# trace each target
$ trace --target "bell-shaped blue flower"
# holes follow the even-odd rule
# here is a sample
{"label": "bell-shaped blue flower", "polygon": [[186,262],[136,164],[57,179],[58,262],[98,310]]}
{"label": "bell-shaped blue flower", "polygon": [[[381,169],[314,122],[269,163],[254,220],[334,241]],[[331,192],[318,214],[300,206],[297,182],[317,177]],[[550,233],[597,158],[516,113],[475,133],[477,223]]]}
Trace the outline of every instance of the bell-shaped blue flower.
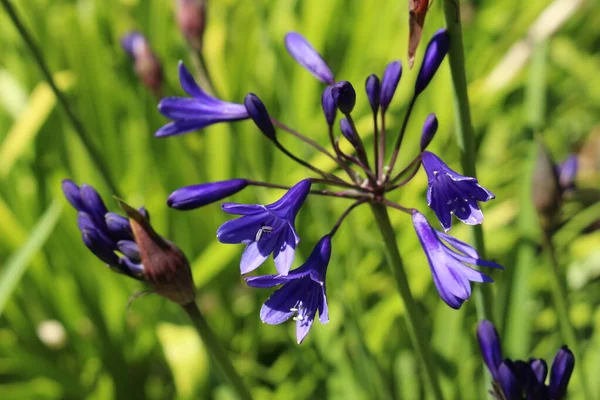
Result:
{"label": "bell-shaped blue flower", "polygon": [[477,251],[467,244],[442,232],[437,231],[433,229],[423,214],[415,210],[412,215],[413,225],[429,263],[435,285],[440,296],[449,306],[458,310],[471,294],[470,282],[494,282],[489,276],[467,266],[466,264],[503,269],[503,267],[493,262],[481,259]]}
{"label": "bell-shaped blue flower", "polygon": [[476,178],[463,176],[448,167],[441,159],[431,152],[425,151],[422,155],[422,163],[428,178],[427,203],[434,212],[446,232],[450,230],[452,225],[452,214],[465,223],[471,225],[483,223],[483,214],[477,201],[485,202],[496,197],[490,191],[479,185]]}
{"label": "bell-shaped blue flower", "polygon": [[285,37],[285,46],[289,54],[302,66],[318,79],[324,83],[331,85],[335,83],[335,80],[333,74],[327,64],[319,54],[307,40],[303,36],[296,32],[289,32]]}
{"label": "bell-shaped blue flower", "polygon": [[282,275],[287,275],[292,264],[296,247],[300,240],[295,229],[295,217],[310,191],[311,183],[309,179],[305,179],[296,184],[277,202],[267,205],[252,205],[233,203],[224,203],[221,208],[228,213],[243,216],[237,219],[226,222],[217,230],[217,237],[220,242],[230,244],[243,243],[247,245],[242,256],[240,264],[241,273],[245,274],[259,267],[268,257],[272,252],[277,270]]}
{"label": "bell-shaped blue flower", "polygon": [[160,128],[155,134],[156,137],[163,137],[181,134],[204,128],[213,124],[221,122],[243,120],[249,118],[248,112],[243,104],[232,103],[221,100],[209,95],[200,88],[182,62],[179,62],[179,73],[180,83],[185,92],[192,97],[188,98],[178,97],[168,97],[161,100],[158,106],[159,111],[165,116],[173,121]]}
{"label": "bell-shaped blue flower", "polygon": [[305,263],[285,276],[279,275],[269,275],[244,278],[249,286],[260,288],[269,288],[279,285],[283,285],[273,293],[261,308],[260,315],[262,321],[268,324],[280,324],[293,317],[296,322],[296,332],[297,342],[301,343],[309,332],[317,312],[319,313],[319,319],[322,324],[329,322],[328,308],[326,293],[326,272],[331,253],[331,240],[330,236],[325,236],[317,244]]}

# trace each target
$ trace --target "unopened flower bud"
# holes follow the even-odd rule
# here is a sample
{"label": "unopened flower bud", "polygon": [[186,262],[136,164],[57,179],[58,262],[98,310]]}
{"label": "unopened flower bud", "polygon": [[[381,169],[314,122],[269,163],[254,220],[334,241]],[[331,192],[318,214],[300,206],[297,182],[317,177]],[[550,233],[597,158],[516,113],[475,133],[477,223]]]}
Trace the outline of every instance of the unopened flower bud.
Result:
{"label": "unopened flower bud", "polygon": [[356,148],[358,147],[360,142],[358,137],[356,133],[347,119],[346,120],[345,118],[340,120],[340,129],[344,137]]}
{"label": "unopened flower bud", "polygon": [[267,110],[262,101],[254,93],[248,93],[244,100],[244,105],[250,117],[261,131],[271,140],[276,140],[276,132]]}
{"label": "unopened flower bud", "polygon": [[427,117],[423,126],[422,134],[420,143],[421,151],[424,151],[432,140],[438,128],[438,121],[436,117],[435,113],[431,113]]}
{"label": "unopened flower bud", "polygon": [[337,112],[337,107],[333,98],[332,93],[332,86],[327,86],[324,91],[322,95],[322,108],[327,122],[330,127],[335,123],[336,116]]}
{"label": "unopened flower bud", "polygon": [[426,48],[424,57],[415,85],[415,96],[418,96],[429,84],[449,50],[450,42],[446,29],[439,29],[434,35]]}
{"label": "unopened flower bud", "polygon": [[365,83],[365,90],[372,110],[375,115],[377,113],[380,105],[380,91],[381,87],[379,78],[375,74],[371,74],[367,79]]}
{"label": "unopened flower bud", "polygon": [[180,305],[186,305],[195,301],[195,288],[189,263],[182,251],[173,244],[157,234],[148,221],[140,212],[118,199],[119,204],[129,218],[143,266],[143,272],[145,280],[153,289],[156,293]]}
{"label": "unopened flower bud", "polygon": [[550,374],[549,390],[549,399],[563,399],[566,393],[568,384],[575,365],[575,359],[573,353],[569,350],[567,346],[563,346],[557,353],[553,361]]}
{"label": "unopened flower bud", "polygon": [[402,73],[402,65],[400,61],[391,61],[387,66],[382,79],[380,99],[381,107],[383,112],[385,112],[389,106],[394,95],[400,80]]}
{"label": "unopened flower bud", "polygon": [[355,105],[356,99],[356,93],[352,85],[347,81],[341,81],[332,86],[332,96],[336,105],[341,112],[345,114],[350,113],[353,109]]}
{"label": "unopened flower bud", "polygon": [[562,190],[567,192],[572,191],[576,188],[575,185],[575,179],[577,174],[578,168],[578,159],[576,154],[571,154],[567,159],[557,166],[557,172],[559,179],[559,183]]}
{"label": "unopened flower bud", "polygon": [[176,0],[176,19],[180,30],[191,47],[199,53],[202,49],[204,32],[206,25],[206,17],[207,11],[206,0]]}
{"label": "unopened flower bud", "polygon": [[134,68],[137,75],[144,85],[150,89],[156,94],[159,94],[163,79],[162,68],[158,59],[151,49],[149,44],[144,36],[137,32],[131,32],[121,39],[122,46],[125,51],[134,61]]}
{"label": "unopened flower bud", "polygon": [[233,179],[231,180],[207,183],[189,186],[178,189],[171,193],[167,200],[167,204],[171,207],[181,210],[188,210],[198,208],[220,200],[232,195],[242,190],[248,185],[248,181],[244,179]]}

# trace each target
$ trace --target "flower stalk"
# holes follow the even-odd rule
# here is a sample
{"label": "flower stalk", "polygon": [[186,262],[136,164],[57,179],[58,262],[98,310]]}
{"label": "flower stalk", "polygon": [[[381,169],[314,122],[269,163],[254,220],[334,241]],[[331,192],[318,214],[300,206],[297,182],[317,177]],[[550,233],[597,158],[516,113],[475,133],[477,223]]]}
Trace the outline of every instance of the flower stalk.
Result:
{"label": "flower stalk", "polygon": [[370,204],[371,208],[379,229],[382,235],[385,246],[385,252],[389,265],[396,280],[398,290],[403,300],[405,311],[405,319],[408,327],[409,335],[420,362],[429,387],[435,399],[440,400],[444,398],[438,380],[434,361],[428,345],[424,329],[419,315],[419,311],[408,284],[408,280],[399,251],[396,244],[396,235],[391,223],[385,206],[380,204]]}
{"label": "flower stalk", "polygon": [[182,306],[185,311],[188,315],[211,357],[216,365],[219,372],[230,384],[237,394],[240,399],[247,400],[251,400],[252,396],[240,376],[235,369],[226,352],[221,346],[217,337],[211,329],[195,302],[190,303]]}
{"label": "flower stalk", "polygon": [[1,0],[3,6],[12,22],[19,33],[30,50],[43,75],[57,99],[65,111],[77,135],[90,155],[92,161],[96,166],[110,189],[115,195],[119,195],[119,191],[109,172],[108,168],[102,157],[90,138],[81,121],[77,118],[65,96],[58,87],[54,80],[50,69],[44,59],[43,54],[33,38],[25,26],[22,22],[15,9],[9,0]]}

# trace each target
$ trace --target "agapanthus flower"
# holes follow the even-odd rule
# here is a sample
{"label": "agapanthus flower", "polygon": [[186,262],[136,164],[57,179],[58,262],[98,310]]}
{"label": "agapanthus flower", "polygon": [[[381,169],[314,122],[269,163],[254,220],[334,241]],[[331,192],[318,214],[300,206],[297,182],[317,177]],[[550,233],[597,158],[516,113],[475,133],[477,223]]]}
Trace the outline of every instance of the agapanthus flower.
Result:
{"label": "agapanthus flower", "polygon": [[471,296],[470,282],[494,282],[490,277],[466,265],[469,264],[478,266],[503,269],[501,265],[480,258],[476,250],[467,244],[442,232],[433,229],[423,214],[415,210],[412,215],[413,225],[428,260],[435,285],[441,298],[451,307],[457,309]]}
{"label": "agapanthus flower", "polygon": [[576,154],[571,154],[561,163],[556,166],[557,173],[559,181],[560,188],[564,191],[571,191],[576,188],[575,183],[575,179],[577,174],[578,166],[578,159]]}
{"label": "agapanthus flower", "polygon": [[165,116],[173,121],[160,128],[155,134],[156,137],[163,137],[177,135],[201,129],[219,122],[244,120],[249,117],[248,113],[244,105],[225,101],[216,98],[206,93],[195,81],[193,77],[181,61],[179,64],[179,76],[181,87],[191,98],[175,97],[168,97],[161,100],[158,106],[159,111]]}
{"label": "agapanthus flower", "polygon": [[226,222],[217,231],[217,237],[220,242],[230,244],[243,243],[247,245],[243,253],[240,264],[241,273],[245,274],[259,267],[272,254],[279,274],[287,275],[293,261],[296,247],[300,240],[295,228],[295,218],[306,198],[311,186],[310,180],[306,179],[298,183],[293,187],[280,199],[274,203],[268,205],[228,203],[222,204],[222,209],[229,214],[242,215],[240,218]]}
{"label": "agapanthus flower", "polygon": [[441,159],[431,152],[425,151],[422,155],[422,163],[428,178],[427,203],[435,213],[446,232],[450,230],[452,225],[452,214],[463,222],[470,225],[483,223],[483,214],[479,206],[478,201],[486,202],[496,197],[491,192],[480,185],[476,178],[461,175],[447,166]]}
{"label": "agapanthus flower", "polygon": [[[357,96],[353,85],[347,81],[336,82],[333,73],[323,58],[300,33],[291,32],[285,36],[285,46],[294,59],[325,85],[320,99],[332,152],[313,139],[279,121],[267,111],[269,107],[251,92],[245,96],[243,113],[239,105],[233,105],[241,112],[229,120],[251,118],[260,132],[285,155],[318,176],[303,180],[292,187],[248,178],[196,185],[176,190],[168,199],[169,206],[181,209],[191,209],[222,199],[248,186],[258,186],[289,191],[278,201],[270,205],[227,203],[221,205],[225,212],[241,216],[223,224],[217,231],[218,240],[227,244],[242,243],[246,245],[240,261],[241,274],[246,274],[258,268],[273,254],[277,275],[246,278],[249,285],[264,287],[282,285],[265,304],[260,316],[266,323],[280,323],[295,315],[299,343],[306,336],[317,311],[327,320],[325,292],[325,268],[329,259],[331,240],[351,211],[362,204],[368,203],[377,208],[390,207],[410,214],[424,251],[428,257],[435,284],[443,300],[458,309],[471,293],[470,282],[492,282],[488,276],[466,265],[501,268],[498,264],[482,259],[472,247],[441,232],[435,231],[416,209],[405,207],[390,200],[393,191],[410,183],[422,163],[430,177],[429,201],[446,229],[450,228],[452,212],[468,223],[481,222],[482,217],[477,201],[486,201],[494,197],[490,192],[480,187],[474,178],[463,177],[450,169],[434,155],[424,150],[434,137],[438,126],[437,118],[432,113],[425,122],[421,139],[421,148],[410,163],[400,172],[394,169],[413,107],[419,95],[430,82],[448,52],[449,36],[442,28],[430,41],[402,127],[392,148],[386,150],[386,115],[400,82],[403,67],[399,60],[387,64],[382,80],[372,73],[366,80],[365,89],[373,117],[374,149],[373,160],[368,153],[352,114],[355,109]],[[299,238],[295,225],[296,215],[309,194],[354,200],[352,204],[344,211],[304,265],[290,272]],[[337,169],[325,172],[285,147],[278,138],[285,131],[336,163]],[[228,119],[217,118],[219,107],[213,105],[216,99],[206,100],[206,95],[190,93],[196,98],[187,101],[202,103],[195,118],[207,118],[211,123]],[[192,112],[181,103],[173,103],[170,112],[173,118],[191,122]],[[353,151],[347,154],[340,144],[341,135],[352,144]],[[338,127],[335,123],[338,110],[343,114]],[[441,203],[440,196],[450,196],[452,201]],[[188,80],[194,91],[199,91],[190,76]],[[391,157],[387,166],[385,158],[389,153]],[[190,130],[196,127],[190,122]]]}
{"label": "agapanthus flower", "polygon": [[146,38],[141,33],[133,31],[122,37],[121,42],[122,46],[125,51],[131,58],[134,62],[134,69],[139,78],[145,86],[152,90],[155,94],[159,94],[163,79],[162,68],[160,63],[157,57],[152,50]]}
{"label": "agapanthus flower", "polygon": [[85,184],[80,187],[71,180],[64,180],[62,184],[63,193],[71,205],[78,211],[77,222],[84,243],[94,255],[117,272],[147,283],[154,292],[180,305],[191,304],[195,298],[195,290],[188,261],[185,256],[175,245],[158,235],[151,226],[145,209],[136,210],[119,200],[121,207],[126,213],[128,218],[109,212],[103,200],[94,188]]}
{"label": "agapanthus flower", "polygon": [[498,333],[490,321],[484,320],[478,323],[477,332],[477,337],[484,360],[494,382],[492,383],[494,397],[499,400],[561,400],[565,398],[567,388],[575,363],[573,353],[565,346],[561,347],[554,358],[551,369],[549,385],[545,384],[548,372],[548,368],[545,360],[533,358],[526,361],[503,359]]}
{"label": "agapanthus flower", "polygon": [[297,342],[301,343],[307,335],[318,312],[320,321],[323,325],[329,321],[326,291],[326,273],[331,253],[331,238],[327,234],[317,244],[309,257],[303,265],[285,275],[270,275],[249,277],[245,278],[248,285],[257,288],[269,288],[281,285],[268,299],[261,308],[260,315],[261,320],[268,324],[279,324],[293,318],[296,322],[296,334]]}

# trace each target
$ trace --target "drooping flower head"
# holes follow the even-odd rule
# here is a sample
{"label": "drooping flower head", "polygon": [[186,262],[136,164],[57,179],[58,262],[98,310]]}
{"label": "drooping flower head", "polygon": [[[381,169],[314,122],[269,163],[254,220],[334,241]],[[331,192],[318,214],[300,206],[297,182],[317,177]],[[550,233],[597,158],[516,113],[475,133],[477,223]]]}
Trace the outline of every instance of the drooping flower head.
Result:
{"label": "drooping flower head", "polygon": [[569,380],[574,368],[575,360],[571,351],[565,346],[559,349],[553,361],[550,376],[549,385],[545,384],[548,373],[547,363],[542,359],[531,358],[527,361],[503,359],[500,344],[500,339],[494,326],[490,321],[484,320],[479,322],[477,329],[477,337],[483,358],[493,379],[492,385],[494,397],[499,400],[564,400]]}
{"label": "drooping flower head", "polygon": [[134,62],[134,67],[135,71],[142,83],[156,94],[158,94],[163,80],[162,68],[158,59],[152,50],[146,38],[141,33],[133,31],[122,37],[121,42],[122,46],[125,51]]}
{"label": "drooping flower head", "polygon": [[84,184],[80,187],[70,180],[64,180],[62,184],[63,193],[71,205],[78,211],[77,222],[82,235],[82,240],[91,252],[117,272],[146,283],[151,286],[154,292],[178,304],[185,305],[195,301],[195,289],[188,261],[185,256],[175,245],[158,235],[150,225],[149,217],[145,209],[136,210],[125,203],[119,200],[121,206],[129,218],[108,211],[101,197],[93,187]]}
{"label": "drooping flower head", "polygon": [[278,273],[287,276],[294,258],[295,249],[300,240],[295,228],[295,219],[298,212],[309,192],[311,184],[310,180],[306,179],[293,186],[278,202],[267,205],[252,205],[233,203],[224,203],[221,209],[230,214],[241,215],[242,217],[224,223],[217,231],[217,237],[220,242],[229,244],[242,243],[247,245],[242,256],[240,264],[241,273],[245,274],[260,267],[272,252]]}
{"label": "drooping flower head", "polygon": [[503,267],[493,262],[481,259],[477,251],[467,244],[439,231],[433,229],[423,214],[415,210],[412,215],[413,224],[429,263],[435,285],[441,298],[451,307],[457,309],[461,307],[464,301],[468,300],[471,294],[471,287],[470,282],[494,282],[490,277],[466,265],[467,264],[479,266],[503,269]]}
{"label": "drooping flower head", "polygon": [[159,111],[166,117],[173,120],[159,129],[155,134],[156,137],[164,137],[177,135],[201,129],[219,122],[244,120],[249,117],[248,113],[244,105],[225,101],[216,98],[206,93],[195,81],[193,77],[181,61],[179,64],[179,75],[180,83],[184,91],[191,97],[187,98],[179,97],[168,97],[161,100],[158,106]]}
{"label": "drooping flower head", "polygon": [[438,156],[426,150],[422,155],[422,163],[428,178],[427,203],[435,213],[446,232],[450,230],[452,225],[452,214],[463,222],[471,225],[483,223],[483,214],[479,206],[478,201],[486,202],[496,197],[490,191],[479,185],[476,178],[461,175],[447,166]]}
{"label": "drooping flower head", "polygon": [[281,285],[269,298],[261,308],[260,317],[263,322],[274,325],[284,322],[293,317],[296,322],[296,332],[297,342],[301,343],[307,335],[318,312],[321,324],[329,322],[325,280],[327,267],[330,259],[331,251],[331,239],[327,234],[317,244],[304,264],[287,275],[269,275],[244,278],[249,286],[260,288],[268,288]]}

